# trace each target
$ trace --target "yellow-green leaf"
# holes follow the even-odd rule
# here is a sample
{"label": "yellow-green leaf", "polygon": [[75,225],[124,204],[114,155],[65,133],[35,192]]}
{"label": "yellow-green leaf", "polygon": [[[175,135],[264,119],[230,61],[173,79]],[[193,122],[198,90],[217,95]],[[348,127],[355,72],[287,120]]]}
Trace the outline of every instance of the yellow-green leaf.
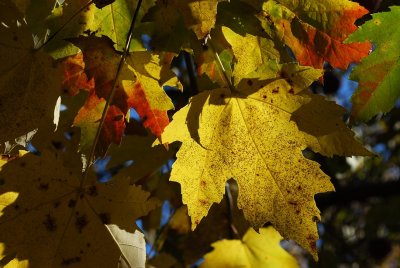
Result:
{"label": "yellow-green leaf", "polygon": [[200,266],[200,268],[209,268],[213,267],[228,268],[240,267],[247,268],[259,267],[268,268],[278,268],[282,267],[289,268],[295,268],[299,266],[295,258],[292,256],[280,246],[280,241],[282,240],[282,236],[272,227],[261,228],[258,233],[251,229],[247,231],[242,240],[222,240],[212,244],[213,251],[204,256],[205,261]]}

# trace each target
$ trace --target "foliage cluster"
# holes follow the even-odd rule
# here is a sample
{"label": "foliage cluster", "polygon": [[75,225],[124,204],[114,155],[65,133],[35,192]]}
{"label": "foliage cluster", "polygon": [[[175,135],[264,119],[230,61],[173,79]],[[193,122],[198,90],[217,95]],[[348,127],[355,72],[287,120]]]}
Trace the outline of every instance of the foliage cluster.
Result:
{"label": "foliage cluster", "polygon": [[[46,0],[39,3],[32,0],[1,0],[0,5],[0,148],[5,151],[0,161],[0,264],[9,267],[135,267],[144,265],[145,242],[135,223],[140,217],[148,241],[153,241],[151,250],[159,253],[148,265],[167,267],[189,265],[206,253],[212,241],[214,250],[206,255],[202,267],[297,267],[297,261],[278,245],[282,238],[293,240],[318,260],[316,243],[318,239],[317,223],[321,218],[313,196],[335,190],[329,178],[320,168],[319,164],[305,156],[306,149],[327,157],[340,156],[371,156],[344,121],[346,109],[308,89],[316,80],[323,84],[324,66],[345,70],[353,63],[358,63],[350,77],[360,84],[352,98],[353,106],[349,121],[370,119],[380,112],[389,112],[399,95],[400,74],[399,53],[400,35],[394,26],[400,15],[400,8],[394,5],[389,11],[375,14],[358,28],[355,23],[369,12],[357,3],[347,0],[300,1],[296,0],[113,0]],[[170,228],[178,233],[185,251],[178,262],[162,250],[173,242],[158,238],[165,236]],[[160,229],[161,205],[167,202],[176,209],[168,224]],[[211,226],[220,226],[221,231],[204,238],[190,230],[207,230]],[[176,68],[183,54],[186,59],[184,68]],[[187,76],[190,80],[190,88],[181,86]],[[220,212],[225,201],[230,215]],[[216,241],[234,236],[238,239]],[[193,251],[193,240],[199,248]],[[239,252],[233,257],[226,252]]]}

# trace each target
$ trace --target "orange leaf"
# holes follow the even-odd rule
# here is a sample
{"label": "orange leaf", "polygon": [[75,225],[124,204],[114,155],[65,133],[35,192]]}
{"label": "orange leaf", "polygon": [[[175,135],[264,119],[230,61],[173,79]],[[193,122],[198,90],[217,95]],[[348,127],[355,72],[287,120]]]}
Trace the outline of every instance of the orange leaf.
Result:
{"label": "orange leaf", "polygon": [[286,45],[290,47],[295,56],[302,65],[312,66],[316,68],[322,68],[324,61],[329,62],[333,68],[347,69],[348,65],[353,62],[358,62],[368,54],[371,48],[370,42],[343,44],[343,41],[358,28],[354,24],[356,20],[369,12],[366,9],[356,3],[345,0],[334,1],[330,0],[317,1],[309,3],[300,4],[292,0],[267,1],[263,7],[264,11],[260,17],[263,21],[263,28],[270,31],[271,27],[275,28],[279,37]]}
{"label": "orange leaf", "polygon": [[155,136],[160,137],[165,128],[169,123],[169,119],[166,110],[151,109],[150,105],[146,96],[145,90],[139,80],[133,86],[129,95],[128,101],[128,105],[134,108],[139,115],[143,122],[143,126],[149,129]]}
{"label": "orange leaf", "polygon": [[81,89],[89,91],[94,88],[94,79],[89,80],[85,72],[84,73],[85,64],[83,60],[83,55],[81,52],[73,56],[68,57],[62,61],[64,74],[64,78],[62,82],[62,85],[64,92],[69,94],[73,96],[77,95]]}
{"label": "orange leaf", "polygon": [[[76,117],[75,117],[73,125],[81,128],[80,151],[89,151],[92,147],[105,105],[106,101],[102,98],[98,97],[92,89],[83,107],[79,111]],[[119,108],[112,104],[109,108],[105,118],[103,126],[101,130],[100,137],[96,147],[96,155],[104,156],[108,148],[111,143],[120,144],[125,128],[124,115]]]}

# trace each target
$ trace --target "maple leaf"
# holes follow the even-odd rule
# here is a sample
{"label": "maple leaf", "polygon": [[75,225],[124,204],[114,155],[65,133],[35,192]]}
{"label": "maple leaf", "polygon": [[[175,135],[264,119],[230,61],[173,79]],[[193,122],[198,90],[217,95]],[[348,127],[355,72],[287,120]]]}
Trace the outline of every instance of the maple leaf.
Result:
{"label": "maple leaf", "polygon": [[118,175],[125,176],[130,176],[133,183],[134,182],[143,177],[152,173],[158,169],[170,159],[174,156],[174,150],[167,150],[161,145],[154,147],[152,147],[155,137],[149,134],[146,136],[128,135],[124,138],[119,146],[115,145],[110,145],[109,154],[112,156],[110,161],[107,166],[109,168],[114,168],[130,160],[132,160],[134,164],[119,171]]}
{"label": "maple leaf", "polygon": [[299,267],[297,260],[280,246],[281,236],[272,226],[267,228],[261,228],[257,234],[252,228],[247,231],[242,240],[222,240],[212,244],[213,249],[214,250],[204,256],[204,261],[200,266],[200,268],[216,267],[242,267],[246,268],[257,267],[286,267],[290,268]]}
{"label": "maple leaf", "polygon": [[222,31],[227,41],[231,44],[233,52],[237,61],[237,62],[234,68],[233,75],[236,78],[235,83],[236,85],[243,78],[248,76],[248,74],[256,70],[259,66],[266,64],[270,60],[274,60],[279,59],[279,52],[274,48],[274,44],[272,40],[249,34],[246,34],[244,37],[236,33],[230,29],[226,27],[222,27]]}
{"label": "maple leaf", "polygon": [[217,4],[222,0],[212,0],[208,1],[204,0],[193,0],[187,1],[171,0],[167,2],[158,0],[155,7],[154,7],[149,10],[149,14],[146,15],[147,19],[153,19],[159,29],[165,36],[175,31],[175,26],[180,23],[182,18],[186,27],[194,31],[198,39],[202,39],[208,34],[214,26],[216,20],[217,10]]}
{"label": "maple leaf", "polygon": [[[79,151],[84,152],[88,152],[92,148],[93,144],[103,111],[105,107],[106,102],[103,98],[98,98],[93,90],[89,95],[83,107],[79,111],[74,120],[73,125],[81,128],[81,137]],[[124,115],[118,107],[112,104],[109,108],[105,117],[103,126],[100,133],[99,140],[96,147],[96,155],[104,156],[106,154],[108,147],[111,143],[120,144],[124,133],[125,127]]]}
{"label": "maple leaf", "polygon": [[345,44],[343,42],[349,35],[358,28],[353,23],[358,19],[369,12],[359,4],[346,0],[338,0],[340,1],[329,0],[305,2],[290,0],[279,0],[275,1],[266,1],[262,6],[263,11],[259,15],[264,29],[272,35],[277,35],[293,52],[299,62],[303,65],[311,66],[322,69],[324,61],[329,62],[333,68],[347,69],[348,65],[353,62],[359,62],[363,57],[367,56],[371,47],[369,42]]}
{"label": "maple leaf", "polygon": [[370,55],[362,60],[361,64],[355,67],[351,74],[350,79],[359,82],[359,87],[353,95],[352,100],[353,106],[352,111],[352,115],[357,118],[364,120],[368,120],[379,112],[387,112],[391,110],[400,95],[399,87],[400,83],[400,66],[399,62],[400,52],[400,35],[394,26],[397,22],[400,15],[400,7],[396,6],[392,6],[390,11],[374,14],[372,19],[361,26],[360,29],[349,37],[346,42],[372,41],[376,47]]}
{"label": "maple leaf", "polygon": [[62,65],[64,70],[64,78],[62,84],[65,93],[66,91],[69,95],[74,96],[78,94],[82,90],[87,90],[90,92],[95,87],[94,83],[94,79],[89,80],[84,70],[85,66],[83,59],[83,53],[79,51],[76,55],[68,57],[62,61]]}
{"label": "maple leaf", "polygon": [[[285,77],[264,82],[254,80],[250,82],[243,80],[238,86],[238,92],[231,92],[223,88],[211,91],[206,91],[192,98],[189,105],[177,112],[162,136],[162,141],[169,143],[179,140],[183,143],[172,169],[171,180],[181,183],[183,203],[187,204],[193,229],[207,213],[212,204],[220,202],[224,192],[225,182],[232,177],[238,182],[239,189],[238,206],[242,209],[247,220],[257,228],[270,221],[285,238],[293,239],[309,251],[316,257],[315,242],[318,236],[314,222],[319,219],[319,212],[313,199],[314,194],[334,190],[328,177],[318,168],[318,164],[303,157],[302,152],[310,143],[307,133],[300,131],[295,123],[291,119],[294,112],[312,100],[308,95],[296,95],[292,85]],[[185,123],[198,120],[198,130],[190,129],[193,125]],[[331,134],[342,129],[330,126]],[[351,131],[339,134],[352,138]],[[192,137],[196,130],[198,138]],[[361,146],[356,141],[354,147]],[[334,154],[341,153],[339,148]],[[314,80],[320,76],[317,72]],[[305,118],[310,122],[314,118]]]}
{"label": "maple leaf", "polygon": [[[226,182],[231,176],[237,180],[239,188],[238,207],[242,209],[247,220],[255,227],[261,227],[265,222],[270,222],[287,238],[293,239],[316,256],[315,242],[318,237],[314,220],[320,218],[313,197],[316,193],[334,190],[328,177],[318,168],[318,164],[304,158],[301,152],[307,147],[303,134],[298,130],[295,123],[290,121],[293,104],[303,101],[290,96],[288,86],[281,80],[277,82],[269,84],[258,92],[247,96],[236,94],[230,94],[226,88],[202,93],[191,99],[190,104],[174,115],[174,119],[162,135],[162,142],[183,141],[182,146],[177,155],[177,160],[174,164],[171,175],[171,180],[181,183],[183,203],[187,204],[193,229],[207,213],[213,202],[220,202],[224,192]],[[197,102],[206,104],[196,113],[201,114],[198,132],[200,145],[192,139],[186,123],[188,113],[189,109],[196,106]]]}
{"label": "maple leaf", "polygon": [[[88,32],[91,32],[98,36],[108,36],[114,43],[115,50],[123,51],[127,37],[129,28],[132,20],[137,3],[137,0],[133,1],[123,0],[116,0],[112,3],[100,9],[96,7],[96,4],[88,0],[67,0],[54,9],[51,16],[47,20],[47,24],[51,34],[58,33],[46,46],[46,48],[54,58],[62,58],[77,54],[79,49],[65,40],[75,38]],[[146,33],[147,29],[145,25],[139,23],[135,29],[129,51],[140,51],[145,50],[141,40],[142,34]],[[141,6],[138,15],[137,21],[140,21],[142,17],[147,11],[150,6],[154,5],[153,1],[145,1]],[[58,32],[59,28],[63,30]]]}
{"label": "maple leaf", "polygon": [[216,19],[218,3],[226,0],[191,0],[187,1],[173,0],[165,1],[157,0],[156,5],[149,9],[148,13],[144,16],[143,21],[149,22],[152,26],[153,30],[150,35],[152,36],[152,45],[157,49],[165,51],[179,52],[182,47],[190,49],[189,43],[197,39],[202,39],[206,37],[214,26]]}
{"label": "maple leaf", "polygon": [[[182,87],[173,72],[169,70],[169,64],[164,64],[159,55],[144,51],[132,53],[128,56],[120,72],[116,85],[116,90],[104,125],[100,139],[105,142],[97,153],[104,155],[111,141],[120,145],[125,125],[124,119],[130,108],[134,108],[142,119],[143,125],[159,138],[169,121],[167,111],[174,108],[173,104],[162,88],[163,85]],[[81,67],[89,78],[94,80],[94,91],[90,94],[85,106],[81,110],[76,119],[74,125],[86,128],[82,143],[87,148],[92,144],[106,99],[110,94],[116,75],[121,55],[112,48],[112,42],[106,37],[100,38],[93,36],[70,40],[82,49],[84,63]],[[80,72],[79,68],[76,69],[69,76]],[[77,87],[76,82],[70,85],[73,89]]]}
{"label": "maple leaf", "polygon": [[[42,150],[40,156],[29,154],[9,162],[3,166],[0,174],[3,182],[0,186],[0,202],[2,206],[0,221],[0,243],[2,243],[0,257],[16,253],[17,259],[22,260],[27,259],[31,267],[60,267],[64,265],[69,265],[75,267],[111,267],[117,264],[121,254],[118,246],[108,229],[108,224],[113,224],[130,233],[134,233],[135,227],[134,223],[136,218],[146,214],[158,205],[158,201],[149,198],[149,194],[145,192],[139,187],[130,184],[128,177],[120,177],[103,184],[96,182],[95,176],[90,171],[85,181],[82,175],[82,167],[79,154],[72,150],[65,152]],[[10,200],[10,194],[16,195]]]}
{"label": "maple leaf", "polygon": [[10,1],[2,1],[0,4],[0,16],[2,20],[0,27],[0,58],[1,62],[0,71],[0,143],[10,140],[23,135],[34,129],[42,127],[47,122],[46,118],[53,118],[55,105],[60,92],[59,88],[61,80],[61,69],[57,68],[53,60],[42,50],[35,50],[32,34],[26,24],[22,15]]}
{"label": "maple leaf", "polygon": [[332,101],[324,101],[323,97],[318,95],[306,93],[302,93],[302,96],[311,98],[311,100],[306,104],[302,106],[292,114],[292,120],[296,122],[300,130],[304,132],[306,141],[310,149],[323,155],[330,157],[334,155],[351,156],[355,155],[366,156],[372,156],[373,154],[364,148],[362,144],[354,139],[354,134],[346,125],[342,119],[347,110],[341,106]]}

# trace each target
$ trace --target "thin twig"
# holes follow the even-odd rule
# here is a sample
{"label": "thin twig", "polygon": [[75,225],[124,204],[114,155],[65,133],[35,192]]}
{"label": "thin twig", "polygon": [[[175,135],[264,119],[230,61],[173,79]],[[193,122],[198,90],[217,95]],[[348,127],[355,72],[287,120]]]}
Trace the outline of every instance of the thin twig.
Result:
{"label": "thin twig", "polygon": [[110,104],[112,101],[117,87],[116,87],[120,73],[124,64],[126,58],[129,52],[130,45],[132,40],[133,32],[135,24],[142,1],[143,0],[139,0],[136,7],[132,20],[127,38],[125,45],[124,51],[118,66],[114,81],[113,82],[110,94],[107,99],[96,133],[95,139],[94,139],[91,151],[88,158],[88,165],[85,171],[84,177],[81,183],[85,180],[88,174],[89,169],[92,164],[92,161],[95,156],[96,149],[100,136],[102,128],[104,124],[105,118],[109,108]]}
{"label": "thin twig", "polygon": [[90,6],[94,2],[93,0],[89,2],[82,7],[72,16],[56,31],[40,46],[36,49],[39,50],[48,44],[51,40],[55,38],[55,36],[61,32],[72,20],[84,10]]}

